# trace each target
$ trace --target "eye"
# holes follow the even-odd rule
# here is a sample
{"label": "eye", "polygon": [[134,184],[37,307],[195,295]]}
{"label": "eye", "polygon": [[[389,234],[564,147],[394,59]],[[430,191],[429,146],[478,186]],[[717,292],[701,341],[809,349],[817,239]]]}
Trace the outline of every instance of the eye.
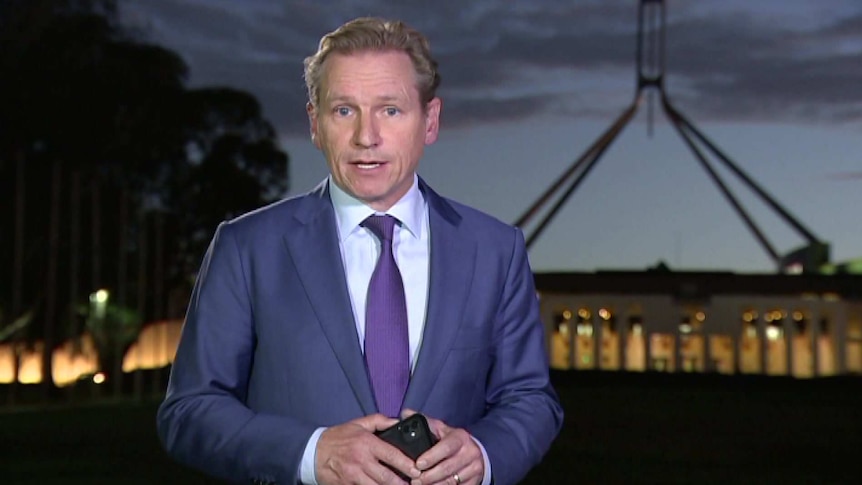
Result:
{"label": "eye", "polygon": [[385,110],[386,115],[390,116],[394,116],[400,113],[400,110],[396,107],[395,107],[389,106],[391,107],[386,107]]}
{"label": "eye", "polygon": [[334,109],[335,114],[339,116],[349,116],[352,112],[352,111],[349,107],[343,106],[339,106]]}

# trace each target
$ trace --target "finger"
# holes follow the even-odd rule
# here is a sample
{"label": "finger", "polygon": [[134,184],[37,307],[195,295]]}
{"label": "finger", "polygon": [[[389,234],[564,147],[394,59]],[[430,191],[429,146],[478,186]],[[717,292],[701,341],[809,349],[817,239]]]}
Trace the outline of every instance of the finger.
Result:
{"label": "finger", "polygon": [[[437,443],[417,458],[416,462],[419,469],[425,471],[435,466],[441,462],[457,454],[461,448],[465,446],[465,439],[470,440],[469,435],[463,430],[454,430],[456,431],[446,433]],[[462,431],[462,433],[457,432]]]}
{"label": "finger", "polygon": [[346,469],[340,474],[338,483],[348,483],[354,485],[403,484],[403,479],[394,471],[380,462],[379,462],[362,467],[358,467],[350,469]]}
{"label": "finger", "polygon": [[475,470],[467,469],[452,474],[438,481],[431,481],[428,477],[424,476],[419,480],[415,480],[411,481],[411,485],[478,485],[482,484],[483,475],[483,471],[479,470],[478,474]]}
{"label": "finger", "polygon": [[402,481],[395,473],[379,463],[362,466],[355,464],[346,464],[343,467],[330,469],[326,475],[318,477],[319,483],[340,483],[355,485],[372,485],[396,483],[402,483]]}
{"label": "finger", "polygon": [[[480,485],[484,476],[484,467],[482,464],[473,463],[455,472],[443,471],[443,468],[435,468],[433,474],[432,471],[424,472],[418,480],[412,480],[411,485],[475,485]],[[456,474],[459,479],[456,480]]]}
{"label": "finger", "polygon": [[388,417],[381,414],[373,414],[352,421],[357,424],[367,431],[372,432],[383,430],[393,425],[399,421],[397,419]]}
{"label": "finger", "polygon": [[447,425],[443,421],[426,416],[426,419],[432,432],[438,440],[439,440],[446,436],[452,429]]}
{"label": "finger", "polygon": [[374,455],[378,458],[379,461],[399,471],[408,477],[408,479],[417,478],[421,475],[421,471],[416,466],[415,462],[396,447],[382,440],[379,440],[379,447],[375,447]]}
{"label": "finger", "polygon": [[458,473],[463,482],[484,474],[484,463],[480,449],[464,429],[454,429],[445,437],[433,447],[420,456],[417,461],[417,466],[422,472],[421,481],[422,485],[439,482],[444,483],[452,483],[454,474]]}
{"label": "finger", "polygon": [[401,470],[397,467],[391,465],[387,466],[384,462],[378,461],[376,465],[367,469],[367,475],[373,479],[373,483],[378,484],[403,484],[404,480],[396,473],[399,471],[407,476],[407,480],[409,481],[419,476],[419,472],[413,466],[413,474],[407,473],[410,470]]}
{"label": "finger", "polygon": [[428,472],[424,472],[420,479],[410,481],[411,485],[477,485],[481,484],[484,474],[484,465],[472,463],[468,466],[456,472],[447,472],[440,474]]}
{"label": "finger", "polygon": [[394,473],[380,462],[386,460],[411,477],[418,476],[419,472],[410,459],[368,430],[380,426],[384,426],[396,421],[381,415],[358,418],[344,424],[325,429],[318,442],[315,459],[315,469],[320,483],[382,484],[387,483],[404,483]]}

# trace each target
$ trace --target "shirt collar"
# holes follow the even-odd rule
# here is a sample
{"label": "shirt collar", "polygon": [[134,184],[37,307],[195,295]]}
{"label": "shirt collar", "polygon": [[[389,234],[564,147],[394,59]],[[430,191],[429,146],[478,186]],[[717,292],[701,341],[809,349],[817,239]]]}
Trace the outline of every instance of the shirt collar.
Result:
{"label": "shirt collar", "polygon": [[[330,198],[334,208],[339,234],[339,238],[342,242],[358,229],[360,223],[370,216],[376,214],[381,214],[361,201],[345,192],[333,182],[330,175],[328,181]],[[385,212],[399,220],[402,226],[416,239],[420,239],[422,235],[423,220],[426,210],[426,203],[418,185],[418,176],[414,174],[413,184],[404,196]]]}

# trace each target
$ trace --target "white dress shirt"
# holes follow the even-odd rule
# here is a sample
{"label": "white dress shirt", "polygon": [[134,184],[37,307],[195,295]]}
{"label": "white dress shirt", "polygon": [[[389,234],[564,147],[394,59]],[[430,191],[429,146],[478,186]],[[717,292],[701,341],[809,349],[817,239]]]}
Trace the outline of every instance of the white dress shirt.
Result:
{"label": "white dress shirt", "polygon": [[[409,356],[412,371],[416,364],[426,317],[429,281],[430,243],[429,214],[427,203],[418,187],[418,176],[414,175],[413,185],[399,201],[383,214],[343,191],[330,178],[328,182],[330,198],[334,208],[340,249],[358,336],[364,354],[365,319],[368,286],[381,250],[380,242],[370,230],[360,225],[368,216],[389,214],[401,222],[395,226],[393,236],[393,254],[403,279],[408,318]],[[311,436],[303,454],[300,470],[300,479],[303,484],[316,484],[315,469],[315,455],[318,441],[325,428],[318,428]],[[474,438],[482,451],[485,468],[484,485],[490,483],[490,466],[485,448]]]}
{"label": "white dress shirt", "polygon": [[[393,236],[393,254],[402,277],[407,308],[409,345],[409,360],[412,370],[415,365],[425,321],[428,294],[430,245],[427,205],[418,187],[418,181],[414,175],[414,184],[403,197],[385,213],[396,218],[400,223],[395,226]],[[364,350],[365,323],[368,286],[381,251],[380,241],[370,230],[359,225],[368,217],[379,213],[346,193],[330,181],[330,196],[334,207],[342,258],[359,340]]]}

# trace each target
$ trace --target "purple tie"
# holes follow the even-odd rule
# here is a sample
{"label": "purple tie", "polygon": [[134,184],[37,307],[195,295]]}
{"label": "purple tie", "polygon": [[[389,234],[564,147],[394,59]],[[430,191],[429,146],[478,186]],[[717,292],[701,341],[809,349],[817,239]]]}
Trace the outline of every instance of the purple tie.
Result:
{"label": "purple tie", "polygon": [[402,279],[392,252],[393,230],[397,220],[390,215],[379,216],[374,214],[361,223],[378,237],[381,244],[380,256],[370,280],[367,298],[365,338],[365,359],[379,411],[388,417],[398,417],[409,380],[410,373],[408,353],[408,325],[406,303]]}

